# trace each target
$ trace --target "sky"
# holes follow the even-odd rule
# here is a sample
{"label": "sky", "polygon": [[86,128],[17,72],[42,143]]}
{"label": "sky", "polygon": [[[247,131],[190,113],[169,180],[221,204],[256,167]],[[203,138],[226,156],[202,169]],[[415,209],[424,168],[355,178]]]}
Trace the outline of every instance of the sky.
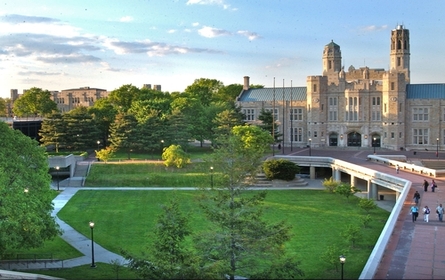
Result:
{"label": "sky", "polygon": [[96,0],[0,0],[0,97],[6,98],[10,96],[10,89],[18,89],[19,93],[32,87],[58,91],[87,86],[111,91],[127,83],[141,88],[143,84],[162,85],[162,91],[182,92],[198,78],[219,79],[224,85],[243,84],[243,76],[250,76],[250,83],[272,87],[275,79],[277,86],[306,86],[306,76],[322,75],[322,54],[324,46],[332,40],[341,47],[342,63],[346,70],[352,65],[356,68],[364,67],[389,69],[390,31],[401,25],[410,30],[411,64],[411,83],[445,83],[445,0],[406,1],[318,0]]}

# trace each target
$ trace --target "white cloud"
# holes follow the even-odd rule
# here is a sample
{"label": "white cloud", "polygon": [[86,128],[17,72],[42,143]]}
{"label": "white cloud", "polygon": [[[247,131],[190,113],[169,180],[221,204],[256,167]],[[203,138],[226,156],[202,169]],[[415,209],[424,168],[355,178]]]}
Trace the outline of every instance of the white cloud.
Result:
{"label": "white cloud", "polygon": [[204,26],[204,27],[198,30],[198,32],[201,36],[209,38],[212,38],[220,36],[230,35],[232,34],[228,31],[221,29],[214,28],[212,27]]}
{"label": "white cloud", "polygon": [[175,29],[171,29],[166,32],[170,34],[177,32],[176,31]]}
{"label": "white cloud", "polygon": [[223,9],[229,9],[230,7],[230,5],[226,4],[224,0],[188,0],[186,4],[189,5],[199,4],[202,5],[217,5],[223,7]]}
{"label": "white cloud", "polygon": [[237,34],[247,37],[250,41],[252,41],[256,39],[260,38],[260,37],[257,33],[248,31],[246,31],[240,30],[242,31],[238,31]]}
{"label": "white cloud", "polygon": [[193,25],[191,26],[197,27],[195,26],[199,26],[199,22],[195,22],[191,24]]}
{"label": "white cloud", "polygon": [[386,25],[379,26],[371,25],[369,26],[362,27],[361,26],[360,31],[367,32],[371,32],[385,30],[389,27]]}
{"label": "white cloud", "polygon": [[134,21],[134,18],[130,16],[125,16],[119,19],[121,20],[118,21],[123,22],[130,22]]}

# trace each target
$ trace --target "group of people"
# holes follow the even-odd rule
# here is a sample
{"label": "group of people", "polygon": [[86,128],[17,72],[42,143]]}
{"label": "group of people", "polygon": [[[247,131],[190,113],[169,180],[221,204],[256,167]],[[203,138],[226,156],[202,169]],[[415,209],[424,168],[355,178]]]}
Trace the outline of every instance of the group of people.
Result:
{"label": "group of people", "polygon": [[[426,180],[424,180],[423,185],[424,191],[427,192],[428,190],[429,185],[430,185],[428,181]],[[435,190],[437,187],[437,185],[434,179],[433,179],[431,183],[431,188],[432,192],[435,192]]]}
{"label": "group of people", "polygon": [[[420,198],[420,192],[416,191],[413,198],[415,204],[411,206],[411,210],[412,220],[414,223],[417,219],[419,215],[419,210],[418,206]],[[440,222],[443,222],[443,219],[444,209],[441,203],[440,205],[436,207],[436,213]],[[425,222],[429,222],[429,215],[431,211],[429,207],[425,206],[422,210],[423,210],[423,219]],[[435,188],[437,188],[437,186],[433,179],[432,181],[432,185],[433,193]],[[424,184],[424,190],[427,191],[427,189],[428,185],[425,188],[425,182],[428,183],[425,179]]]}

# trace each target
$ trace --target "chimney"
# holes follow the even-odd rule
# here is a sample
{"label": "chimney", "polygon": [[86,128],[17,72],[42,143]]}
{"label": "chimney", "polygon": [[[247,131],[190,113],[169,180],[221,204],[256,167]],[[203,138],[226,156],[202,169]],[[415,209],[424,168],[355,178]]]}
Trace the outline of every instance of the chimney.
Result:
{"label": "chimney", "polygon": [[244,83],[243,90],[249,90],[250,78],[249,76],[244,76]]}

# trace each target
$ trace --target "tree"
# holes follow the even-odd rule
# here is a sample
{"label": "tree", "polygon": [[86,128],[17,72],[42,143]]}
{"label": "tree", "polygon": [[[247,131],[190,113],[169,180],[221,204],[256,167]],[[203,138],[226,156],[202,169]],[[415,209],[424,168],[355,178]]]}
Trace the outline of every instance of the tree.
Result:
{"label": "tree", "polygon": [[51,213],[53,209],[52,201],[53,193],[50,187],[51,178],[48,172],[48,163],[44,148],[40,147],[38,142],[24,135],[19,131],[10,129],[6,123],[0,122],[0,245],[0,254],[4,254],[6,250],[15,249],[27,249],[42,246],[45,241],[52,239],[61,233]]}
{"label": "tree", "polygon": [[341,237],[345,238],[347,241],[351,243],[351,247],[354,247],[358,241],[362,238],[363,235],[361,230],[359,226],[349,224],[345,230],[341,233]]}
{"label": "tree", "polygon": [[42,122],[41,128],[39,132],[40,137],[41,137],[40,141],[42,142],[43,146],[47,146],[54,145],[57,154],[59,151],[59,146],[66,146],[66,130],[65,123],[61,114],[57,112],[53,114],[48,118],[45,118]]}
{"label": "tree", "polygon": [[359,207],[366,211],[366,213],[370,213],[368,212],[376,208],[377,206],[374,200],[373,199],[361,198],[359,201]]}
{"label": "tree", "polygon": [[[213,224],[211,231],[203,233],[195,239],[197,250],[202,255],[202,262],[222,268],[220,277],[229,277],[234,280],[236,275],[250,278],[255,277],[267,278],[277,275],[283,278],[290,278],[292,272],[302,276],[302,271],[298,269],[298,262],[287,257],[284,250],[284,244],[291,239],[290,227],[282,221],[272,223],[266,222],[263,218],[263,210],[262,205],[266,197],[266,191],[254,192],[249,192],[249,187],[245,182],[246,176],[255,174],[260,166],[263,157],[272,142],[272,138],[267,132],[256,126],[235,126],[213,155],[212,165],[224,176],[222,182],[202,189],[202,195],[200,199],[200,205],[209,221]],[[295,268],[287,274],[285,267]]]}
{"label": "tree", "polygon": [[93,107],[90,107],[88,110],[96,124],[100,134],[101,143],[105,146],[109,145],[107,144],[110,126],[113,123],[117,113],[116,109],[110,101],[109,98],[101,98],[94,103]]}
{"label": "tree", "polygon": [[39,88],[33,87],[25,92],[23,95],[14,102],[13,111],[15,115],[20,116],[46,116],[57,110],[57,105],[51,98],[51,93],[47,90],[43,90]]}
{"label": "tree", "polygon": [[172,145],[167,148],[165,148],[162,155],[162,159],[164,160],[164,165],[168,167],[172,166],[176,166],[178,168],[182,168],[186,166],[187,164],[191,163],[190,156],[183,151],[180,145]]}
{"label": "tree", "polygon": [[63,115],[63,120],[66,128],[65,132],[65,136],[66,146],[74,150],[84,150],[88,148],[95,147],[97,142],[101,138],[100,132],[92,116],[86,107],[78,107],[74,109]]}
{"label": "tree", "polygon": [[223,87],[223,82],[213,79],[200,78],[195,80],[193,84],[189,86],[185,89],[185,94],[191,97],[196,98],[204,107],[209,106],[212,101],[214,101],[214,97],[219,90]]}
{"label": "tree", "polygon": [[361,190],[355,187],[345,183],[340,183],[335,189],[335,193],[345,196],[349,201],[349,197],[353,195],[358,192],[361,192]]}
{"label": "tree", "polygon": [[107,147],[105,149],[97,150],[95,152],[98,159],[107,163],[108,160],[112,157],[114,153],[112,149],[113,148]]}
{"label": "tree", "polygon": [[263,122],[258,126],[260,127],[267,131],[272,135],[274,136],[274,143],[276,143],[280,140],[277,140],[283,135],[279,133],[279,131],[277,121],[273,116],[272,111],[262,109],[259,114],[258,119]]}
{"label": "tree", "polygon": [[121,112],[127,112],[128,110],[131,106],[133,101],[137,99],[138,98],[140,94],[140,89],[130,84],[126,84],[128,85],[124,85],[119,88],[114,90],[110,93],[108,97],[111,103]]}
{"label": "tree", "polygon": [[7,116],[7,112],[6,111],[7,105],[6,105],[7,103],[5,99],[1,98],[0,99],[0,116]]}
{"label": "tree", "polygon": [[213,278],[210,274],[205,275],[198,267],[197,258],[193,257],[192,252],[187,249],[184,244],[186,239],[191,233],[188,221],[187,216],[181,213],[177,199],[172,199],[168,205],[162,205],[162,211],[157,220],[157,225],[154,232],[153,245],[149,250],[150,254],[147,260],[144,253],[142,258],[137,258],[127,252],[122,252],[124,256],[129,262],[129,267],[137,273],[142,279],[177,279],[202,278],[200,279]]}
{"label": "tree", "polygon": [[110,136],[111,148],[114,150],[122,150],[126,152],[129,160],[130,158],[130,154],[133,149],[138,147],[137,138],[138,137],[137,122],[134,116],[130,114],[123,113],[119,113],[110,128]]}

